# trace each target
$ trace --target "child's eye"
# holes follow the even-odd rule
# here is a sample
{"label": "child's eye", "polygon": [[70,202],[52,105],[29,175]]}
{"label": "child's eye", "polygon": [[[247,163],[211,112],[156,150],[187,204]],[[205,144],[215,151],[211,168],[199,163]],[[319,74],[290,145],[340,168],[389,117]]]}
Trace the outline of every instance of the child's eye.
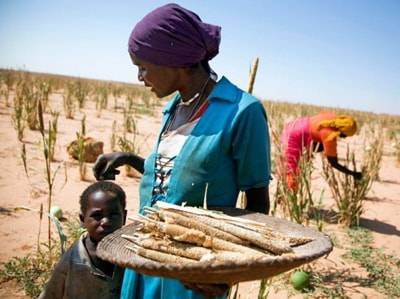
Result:
{"label": "child's eye", "polygon": [[97,221],[101,220],[103,217],[103,215],[99,213],[94,213],[96,214],[92,214],[91,217]]}

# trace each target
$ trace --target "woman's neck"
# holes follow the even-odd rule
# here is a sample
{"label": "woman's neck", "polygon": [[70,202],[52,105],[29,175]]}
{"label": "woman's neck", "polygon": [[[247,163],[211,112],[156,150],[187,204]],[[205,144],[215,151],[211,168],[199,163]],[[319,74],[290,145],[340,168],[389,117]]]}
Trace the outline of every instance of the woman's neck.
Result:
{"label": "woman's neck", "polygon": [[210,76],[200,65],[196,70],[187,74],[183,80],[183,82],[182,86],[179,90],[181,97],[184,102],[196,96],[196,94],[201,92]]}

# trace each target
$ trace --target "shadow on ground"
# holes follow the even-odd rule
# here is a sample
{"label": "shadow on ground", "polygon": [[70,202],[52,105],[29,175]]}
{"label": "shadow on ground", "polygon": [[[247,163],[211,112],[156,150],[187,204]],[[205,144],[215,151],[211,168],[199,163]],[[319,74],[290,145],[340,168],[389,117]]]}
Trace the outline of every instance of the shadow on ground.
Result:
{"label": "shadow on ground", "polygon": [[[360,226],[364,227],[374,232],[387,235],[393,235],[400,236],[400,230],[398,230],[396,226],[381,221],[376,219],[369,219],[361,217],[359,222]],[[311,212],[313,216],[314,215],[320,215],[323,221],[330,224],[337,224],[338,213],[332,210],[320,209],[315,209]],[[375,200],[377,199],[372,199]]]}
{"label": "shadow on ground", "polygon": [[360,226],[362,226],[372,231],[383,234],[400,236],[400,231],[394,225],[388,224],[378,220],[373,220],[360,217]]}

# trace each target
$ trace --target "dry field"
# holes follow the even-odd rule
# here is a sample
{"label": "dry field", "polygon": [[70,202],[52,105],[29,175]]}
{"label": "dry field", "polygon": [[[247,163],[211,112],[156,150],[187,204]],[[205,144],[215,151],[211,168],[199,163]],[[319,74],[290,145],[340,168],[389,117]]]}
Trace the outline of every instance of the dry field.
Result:
{"label": "dry field", "polygon": [[[48,210],[49,188],[48,173],[53,179],[51,204],[61,207],[64,213],[62,225],[70,243],[78,232],[78,201],[80,193],[95,179],[90,171],[93,164],[75,160],[67,154],[67,145],[85,135],[104,142],[104,152],[121,149],[133,150],[144,156],[149,153],[157,137],[164,100],[155,99],[141,87],[111,82],[105,82],[49,75],[12,72],[12,80],[8,72],[0,69],[0,163],[2,171],[0,175],[0,239],[1,247],[0,298],[29,298],[28,294],[34,294],[42,282],[39,278],[33,282],[29,280],[30,271],[45,273],[51,265],[46,265],[46,258],[55,261],[59,251],[59,237],[52,223],[52,248],[48,249],[48,222],[45,216],[40,221],[40,209]],[[400,298],[400,169],[400,116],[379,115],[354,111],[339,111],[354,115],[361,125],[360,134],[339,143],[339,157],[345,158],[348,148],[354,153],[356,166],[361,168],[366,155],[374,150],[374,145],[382,142],[382,156],[371,158],[377,162],[373,168],[380,171],[370,179],[372,184],[366,195],[361,198],[362,212],[359,219],[359,226],[348,227],[338,223],[338,211],[331,189],[323,175],[322,159],[318,153],[313,160],[313,170],[310,176],[313,210],[312,216],[306,215],[303,223],[320,229],[332,238],[334,249],[330,255],[302,268],[311,273],[311,287],[303,292],[295,291],[289,283],[290,272],[263,283],[265,293],[261,294],[259,281],[239,284],[237,298],[336,298]],[[285,122],[298,116],[309,115],[326,108],[266,101],[265,105],[271,126],[271,135],[279,134]],[[123,170],[116,181],[126,191],[128,198],[128,215],[138,211],[138,187],[140,178]],[[34,122],[35,116],[30,105],[24,102],[35,103],[37,98],[43,103],[43,137],[40,131],[40,117]],[[54,130],[56,138],[53,157],[47,161],[43,150],[54,142]],[[275,177],[270,188],[270,197],[274,200],[277,187]],[[275,143],[272,143],[274,166],[279,156]],[[275,216],[280,217],[290,217],[278,207]],[[18,279],[11,279],[12,273],[19,273]],[[38,243],[42,254],[42,258],[38,257]],[[21,125],[25,126],[21,136]],[[13,257],[20,258],[11,263]]]}

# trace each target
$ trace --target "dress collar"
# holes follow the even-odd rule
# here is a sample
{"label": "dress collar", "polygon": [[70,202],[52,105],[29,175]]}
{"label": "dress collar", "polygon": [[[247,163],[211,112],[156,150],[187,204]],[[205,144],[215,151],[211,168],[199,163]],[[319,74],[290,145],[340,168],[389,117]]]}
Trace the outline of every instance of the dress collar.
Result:
{"label": "dress collar", "polygon": [[[212,102],[216,100],[221,100],[233,103],[238,101],[238,88],[229,81],[226,77],[222,76],[222,77],[216,84],[208,97],[209,101]],[[171,111],[180,100],[180,95],[178,91],[173,97],[166,105],[163,111],[163,114],[167,114],[171,112]]]}

